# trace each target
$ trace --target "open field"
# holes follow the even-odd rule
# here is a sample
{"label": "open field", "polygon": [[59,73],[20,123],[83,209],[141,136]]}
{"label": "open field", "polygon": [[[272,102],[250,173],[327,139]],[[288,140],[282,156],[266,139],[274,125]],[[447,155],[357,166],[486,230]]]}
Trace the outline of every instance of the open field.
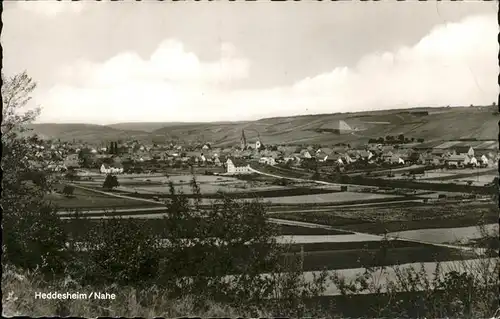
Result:
{"label": "open field", "polygon": [[377,258],[380,248],[375,249],[337,250],[305,252],[303,266],[305,271],[314,271],[326,269],[333,270],[358,268],[364,266],[387,266],[418,262],[426,262],[447,261],[460,259],[465,253],[452,249],[427,245],[422,246],[408,247],[387,249],[383,260]]}
{"label": "open field", "polygon": [[394,199],[402,197],[391,195],[374,194],[366,193],[342,192],[335,192],[337,193],[332,193],[313,195],[293,196],[287,197],[269,198],[265,199],[266,203],[268,201],[274,204],[304,204],[327,203],[336,203],[356,201],[361,200],[365,201],[381,199]]}
{"label": "open field", "polygon": [[[300,241],[302,237],[299,236],[321,236],[323,237],[340,235],[345,236],[350,236],[352,232],[344,230],[337,230],[321,228],[304,227],[292,225],[283,225],[279,224],[275,225],[276,235],[279,236],[284,235],[291,236]],[[88,218],[82,219],[77,219],[72,218],[68,219],[65,219],[65,226],[68,232],[78,237],[83,236],[92,229],[94,229],[99,222],[99,219],[92,219]],[[166,227],[162,219],[155,218],[155,219],[143,219],[140,224],[150,228],[154,234],[161,235],[165,234]],[[204,219],[196,219],[194,220],[184,222],[187,229],[193,229],[197,226],[205,224]],[[128,218],[122,218],[115,221],[119,223],[128,223]],[[283,237],[283,241],[294,238]],[[368,240],[364,236],[362,240]]]}
{"label": "open field", "polygon": [[[203,191],[201,184],[202,193],[201,196],[203,205],[210,205],[213,199],[225,197],[230,197],[236,199],[252,199],[259,198],[265,201],[268,199],[303,196],[313,196],[325,194],[341,193],[337,190],[314,188],[296,187],[298,188],[288,187],[260,187],[249,189],[248,188],[242,189],[240,188],[228,189],[222,194],[217,193],[218,190],[225,190],[220,188],[205,188],[205,190],[210,190],[213,192]],[[125,194],[130,197],[146,199],[151,199],[155,197],[162,198],[170,198],[171,196],[168,191],[168,189],[163,189],[164,192],[142,191],[138,188],[127,188],[119,187],[113,191],[113,193],[120,194]],[[186,196],[190,198],[194,197],[192,190],[187,186],[183,188],[175,186],[176,193],[182,196]],[[178,192],[181,190],[186,190],[182,193]],[[384,199],[376,199],[380,201]],[[315,204],[319,205],[322,203],[317,203]]]}
{"label": "open field", "polygon": [[[291,189],[291,187],[272,185],[262,185],[240,181],[238,182],[222,182],[214,184],[210,183],[202,183],[198,184],[201,194],[212,194],[220,191],[225,193],[244,192],[248,192],[250,193],[262,191],[283,190]],[[128,187],[127,189],[124,187],[117,189],[128,190],[136,190],[139,192],[162,194],[169,193],[169,188],[167,184],[162,186],[148,186]],[[188,184],[174,184],[176,192],[181,192],[185,194],[192,194],[192,187]]]}
{"label": "open field", "polygon": [[481,204],[473,203],[467,204],[441,204],[437,210],[435,205],[418,205],[407,207],[403,206],[387,207],[367,207],[345,208],[333,208],[327,211],[293,212],[287,212],[273,213],[273,217],[276,218],[308,222],[333,226],[340,229],[377,234],[396,232],[421,229],[444,228],[474,226],[481,222],[488,223],[498,223],[498,212],[494,204],[488,203]]}
{"label": "open field", "polygon": [[[232,193],[225,195],[236,199],[244,200],[258,198],[270,205],[298,205],[305,206],[307,205],[322,206],[330,204],[349,204],[376,203],[398,201],[414,200],[414,198],[392,195],[357,193],[344,192],[316,189],[318,190],[304,189],[284,189],[282,190],[273,190],[256,192]],[[215,194],[202,195],[201,205],[209,205],[213,204],[215,198],[220,198]],[[129,194],[138,198],[151,198],[152,194]],[[308,195],[297,195],[306,193]],[[163,197],[168,198],[168,194]]]}
{"label": "open field", "polygon": [[[380,242],[383,238],[370,235],[359,234],[349,233],[348,232],[344,233],[340,233],[337,235],[314,235],[310,234],[306,235],[282,235],[277,237],[278,243],[291,243],[306,245],[312,244],[343,243],[348,243],[367,242],[376,241]],[[361,245],[357,245],[357,249],[363,246]],[[335,245],[332,246],[336,247]]]}
{"label": "open field", "polygon": [[[226,193],[243,192],[252,192],[276,190],[284,190],[288,188],[281,186],[251,186],[244,182],[234,183],[224,185],[222,184],[217,185],[207,184],[200,184],[198,185],[202,194],[213,194],[219,191]],[[169,194],[170,190],[168,185],[161,186],[122,186],[115,188],[118,190],[133,193],[137,192],[147,194],[161,194],[159,195]],[[179,193],[188,194],[193,194],[192,189],[190,185],[175,185],[175,191]]]}
{"label": "open field", "polygon": [[466,183],[470,181],[474,184],[472,185],[478,185],[483,186],[492,182],[495,177],[498,177],[498,175],[492,175],[473,176],[456,180],[457,181],[462,183]]}
{"label": "open field", "polygon": [[[290,252],[284,255],[284,258],[297,258],[303,255],[303,271],[316,271],[324,269],[332,270],[341,269],[357,268],[363,265],[380,266],[398,265],[408,263],[442,261],[453,260],[470,255],[466,252],[451,248],[434,246],[426,244],[400,240],[390,240],[383,244],[380,239],[376,240],[374,236],[359,234],[351,234],[328,229],[304,227],[288,225],[280,225],[277,229],[279,243],[287,244],[292,243]],[[77,221],[68,221],[67,225],[71,233],[77,236],[83,232],[83,225],[87,233],[97,221],[85,220]],[[199,254],[199,249],[205,249],[201,246],[185,248],[186,255]],[[151,225],[156,224],[159,234],[163,231],[158,225],[158,221],[146,221]],[[240,253],[245,250],[239,246],[234,248]],[[385,253],[380,256],[381,248]],[[126,222],[125,219],[118,222]]]}
{"label": "open field", "polygon": [[[396,236],[407,239],[420,240],[424,240],[437,243],[454,243],[459,242],[464,243],[468,243],[473,240],[479,239],[484,235],[477,226],[470,226],[468,227],[447,228],[429,229],[422,229],[389,233],[390,236]],[[497,222],[496,224],[491,224],[485,225],[485,230],[489,233],[494,233],[498,234],[499,230],[499,226]]]}
{"label": "open field", "polygon": [[[140,185],[157,184],[168,184],[169,181],[175,184],[188,184],[192,179],[192,175],[187,174],[177,175],[171,175],[167,176],[155,174],[147,175],[149,174],[127,175],[121,174],[117,175],[118,179],[121,184],[136,184]],[[201,184],[206,183],[236,182],[241,182],[237,178],[226,176],[202,175],[196,175],[197,182]],[[99,176],[94,178],[93,181],[102,183],[105,178],[104,174]]]}
{"label": "open field", "polygon": [[[223,176],[202,176],[196,176],[197,183],[203,195],[210,194],[214,194],[220,191],[227,193],[232,193],[237,192],[242,193],[247,192],[253,195],[258,194],[269,198],[273,194],[267,195],[265,193],[275,190],[283,190],[275,195],[277,196],[287,196],[289,189],[291,195],[318,193],[326,193],[323,189],[317,191],[294,191],[298,188],[304,189],[315,185],[311,183],[290,183],[286,186],[273,185],[275,178],[258,178],[258,176],[249,180],[241,180],[236,178]],[[167,177],[161,176],[154,176],[150,177],[146,176],[138,178],[127,178],[120,176],[118,177],[120,185],[115,190],[123,192],[145,194],[154,194],[156,195],[169,194],[169,182],[173,183],[176,191],[185,194],[192,194],[191,180],[193,176],[187,175],[180,175]],[[101,188],[104,178],[101,177],[92,179],[94,181],[79,181],[78,184],[84,186],[94,188]]]}
{"label": "open field", "polygon": [[73,197],[67,197],[59,193],[54,193],[46,195],[46,199],[50,201],[55,205],[61,209],[75,209],[79,208],[84,209],[105,209],[122,208],[147,207],[158,206],[156,204],[131,199],[119,198],[107,195],[97,193],[85,190],[76,187],[73,194]]}
{"label": "open field", "polygon": [[426,171],[422,179],[429,179],[433,178],[446,180],[447,179],[452,179],[452,176],[459,178],[472,176],[493,175],[497,174],[497,169],[493,168],[477,168],[473,169],[441,169]]}

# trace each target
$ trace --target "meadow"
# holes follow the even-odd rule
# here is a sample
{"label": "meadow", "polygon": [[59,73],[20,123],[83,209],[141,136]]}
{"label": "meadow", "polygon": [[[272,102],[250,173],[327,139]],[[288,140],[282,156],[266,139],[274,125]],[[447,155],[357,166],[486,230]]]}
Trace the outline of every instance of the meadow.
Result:
{"label": "meadow", "polygon": [[[390,236],[397,236],[403,238],[414,240],[422,240],[437,243],[455,243],[468,244],[473,241],[482,238],[483,235],[481,230],[476,226],[469,226],[467,227],[444,228],[432,229],[421,229],[397,232],[387,234]],[[499,223],[485,225],[486,231],[493,233],[499,233]]]}
{"label": "meadow", "polygon": [[73,196],[66,196],[60,193],[52,193],[46,195],[46,199],[51,202],[60,209],[108,209],[117,208],[152,207],[157,205],[143,201],[139,201],[131,199],[119,198],[78,188],[74,189]]}
{"label": "meadow", "polygon": [[382,199],[394,199],[401,198],[400,196],[377,194],[367,193],[345,192],[336,192],[334,193],[330,193],[314,195],[309,195],[295,196],[272,198],[266,198],[265,201],[274,204],[309,204],[332,203],[337,203],[357,201],[366,201]]}
{"label": "meadow", "polygon": [[437,210],[434,204],[423,204],[407,206],[403,204],[389,207],[360,207],[352,208],[342,207],[321,211],[293,212],[279,212],[273,213],[273,218],[277,218],[332,226],[339,229],[375,234],[381,234],[423,229],[450,228],[473,226],[483,223],[490,224],[498,222],[498,211],[493,203],[482,203],[450,204],[442,203]]}
{"label": "meadow", "polygon": [[[227,193],[236,192],[244,192],[246,191],[251,192],[269,190],[287,189],[287,187],[271,185],[265,186],[252,186],[245,182],[232,182],[230,183],[220,183],[216,185],[212,184],[204,184],[206,183],[199,184],[200,190],[202,194],[213,194],[219,191]],[[168,194],[170,190],[168,185],[156,186],[150,186],[147,185],[143,186],[121,186],[116,189],[130,192],[134,192],[154,194]],[[180,184],[175,184],[175,188],[176,192],[187,194],[193,194],[192,189],[190,185],[186,184],[178,185]]]}

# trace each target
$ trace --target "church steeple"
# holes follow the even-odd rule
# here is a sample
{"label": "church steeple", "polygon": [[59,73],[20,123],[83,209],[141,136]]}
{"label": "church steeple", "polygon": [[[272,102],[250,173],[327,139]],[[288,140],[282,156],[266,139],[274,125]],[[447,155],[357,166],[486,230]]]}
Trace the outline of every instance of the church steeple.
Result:
{"label": "church steeple", "polygon": [[246,150],[247,144],[245,135],[244,130],[242,130],[241,143],[241,148],[242,150]]}

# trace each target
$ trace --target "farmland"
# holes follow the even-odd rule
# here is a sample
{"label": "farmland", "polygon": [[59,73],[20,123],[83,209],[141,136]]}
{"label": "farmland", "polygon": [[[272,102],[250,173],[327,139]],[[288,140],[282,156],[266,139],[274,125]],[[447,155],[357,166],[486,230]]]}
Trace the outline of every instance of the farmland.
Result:
{"label": "farmland", "polygon": [[46,195],[46,199],[61,209],[107,209],[122,208],[147,207],[158,206],[154,204],[130,199],[113,197],[113,196],[101,194],[79,188],[75,188],[73,196],[66,196],[60,193],[53,192],[53,193]]}
{"label": "farmland", "polygon": [[[201,192],[203,205],[209,205],[217,198],[214,194],[219,190],[236,199],[250,199],[258,197],[267,205],[270,221],[283,220],[277,223],[276,238],[278,243],[289,245],[290,251],[283,258],[302,258],[301,266],[305,274],[325,269],[344,272],[369,266],[385,266],[421,263],[449,262],[454,260],[474,258],[474,253],[453,246],[439,245],[450,243],[468,245],[475,240],[481,240],[475,225],[481,222],[494,223],[498,217],[490,203],[472,202],[468,203],[452,202],[440,203],[438,212],[435,204],[425,204],[421,198],[437,198],[437,193],[430,191],[411,192],[406,195],[385,194],[377,187],[371,187],[369,192],[358,186],[349,186],[349,191],[340,191],[339,185],[329,184],[319,185],[312,181],[290,180],[284,185],[276,185],[277,178],[268,176],[250,176],[244,179],[225,176],[212,176],[198,175],[197,180]],[[102,218],[125,217],[119,221],[124,222],[130,218],[138,218],[159,235],[164,236],[166,228],[162,221],[165,212],[155,210],[154,206],[161,207],[153,202],[147,203],[147,199],[169,197],[169,182],[173,184],[175,191],[191,196],[191,176],[187,174],[165,176],[155,175],[129,176],[119,176],[120,187],[102,194],[102,176],[94,177],[92,181],[81,181],[75,184],[90,188],[89,190],[75,189],[75,198],[59,198],[62,207],[75,208],[80,201],[80,208],[91,210],[87,218],[77,220],[65,217],[67,230],[76,237],[90,231]],[[184,228],[191,229],[205,224],[204,218],[192,221]],[[110,214],[98,209],[120,209],[116,213]],[[313,223],[317,225],[294,225],[292,221]],[[385,234],[395,238],[385,242]],[[438,177],[440,172],[430,172]],[[484,177],[492,172],[485,171]],[[128,212],[122,208],[130,208]],[[459,230],[463,226],[470,227]],[[191,248],[186,248],[188,254]]]}
{"label": "farmland", "polygon": [[384,199],[396,199],[401,197],[396,196],[377,194],[372,194],[349,192],[340,192],[336,193],[332,193],[313,195],[294,196],[286,197],[268,198],[265,200],[275,204],[313,204],[336,203],[359,201],[363,200],[366,201]]}
{"label": "farmland", "polygon": [[437,210],[435,205],[428,204],[426,205],[422,204],[413,206],[397,205],[390,207],[335,208],[325,211],[295,212],[282,212],[273,214],[273,217],[314,223],[333,226],[339,229],[377,234],[392,233],[406,231],[410,230],[463,227],[468,226],[475,226],[480,223],[496,223],[498,220],[498,215],[494,205],[489,203],[481,204],[474,203],[464,204],[441,204]]}
{"label": "farmland", "polygon": [[[368,265],[375,266],[385,266],[419,262],[447,261],[469,256],[467,253],[456,249],[402,240],[392,240],[384,244],[381,237],[351,233],[343,231],[285,225],[279,225],[277,229],[278,243],[291,244],[290,251],[285,257],[295,258],[303,256],[303,271],[316,271],[324,269],[335,270],[357,268]],[[76,234],[89,231],[98,220],[81,220],[77,223],[73,220],[67,220],[67,226],[71,233]],[[164,231],[161,226],[161,222],[154,220],[148,220],[144,222],[154,226],[159,233]],[[185,253],[190,254],[191,249],[198,251],[201,247],[187,248]],[[383,259],[379,252],[382,248],[385,252]],[[237,247],[241,251],[242,247]]]}

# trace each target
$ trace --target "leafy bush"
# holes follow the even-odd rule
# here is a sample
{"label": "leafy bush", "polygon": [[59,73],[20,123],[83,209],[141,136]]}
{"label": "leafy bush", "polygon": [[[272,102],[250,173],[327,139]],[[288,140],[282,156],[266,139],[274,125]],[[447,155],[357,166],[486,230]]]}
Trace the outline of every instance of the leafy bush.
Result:
{"label": "leafy bush", "polygon": [[73,237],[74,251],[84,253],[86,258],[81,258],[82,255],[75,255],[71,273],[74,278],[78,278],[83,284],[93,284],[97,283],[127,285],[146,285],[151,284],[158,270],[160,251],[160,242],[145,222],[141,220],[116,218],[99,219],[97,227],[92,227],[81,236]]}
{"label": "leafy bush", "polygon": [[62,191],[65,196],[69,197],[73,196],[74,191],[75,187],[71,185],[65,185],[63,189],[63,191]]}
{"label": "leafy bush", "polygon": [[3,223],[4,230],[3,237],[4,261],[26,269],[40,269],[43,273],[52,274],[59,274],[63,272],[70,256],[66,250],[66,242],[67,236],[61,224],[61,220],[53,208],[47,205],[42,206],[23,211],[14,211],[4,212]]}

